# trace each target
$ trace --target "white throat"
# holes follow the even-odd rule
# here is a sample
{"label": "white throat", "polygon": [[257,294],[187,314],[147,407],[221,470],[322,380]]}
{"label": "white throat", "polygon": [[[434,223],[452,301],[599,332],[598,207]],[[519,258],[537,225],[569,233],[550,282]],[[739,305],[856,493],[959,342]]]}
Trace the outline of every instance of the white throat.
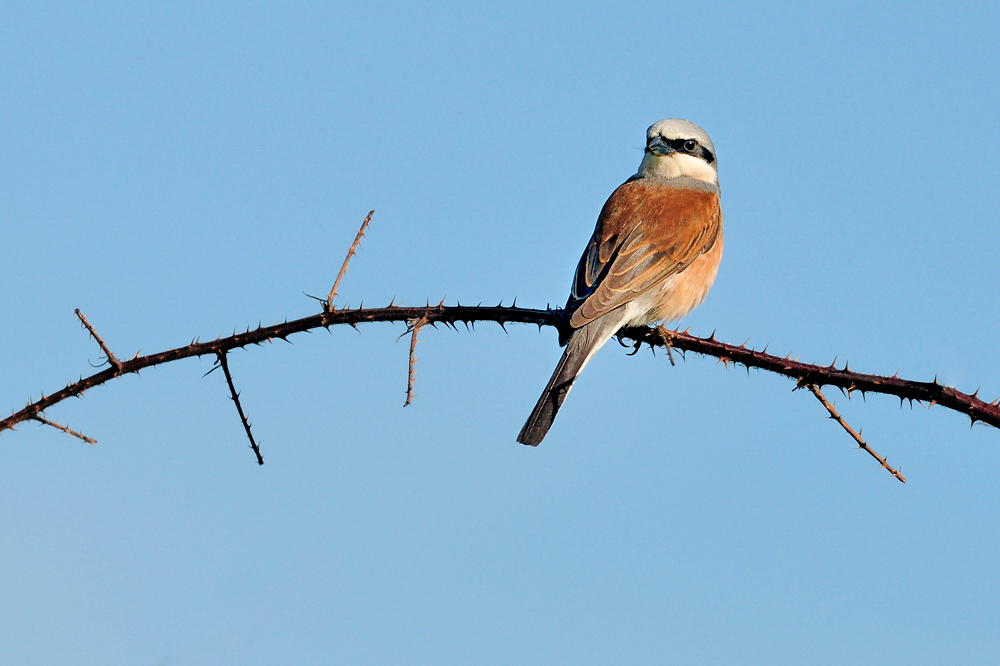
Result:
{"label": "white throat", "polygon": [[675,153],[663,156],[658,156],[651,153],[646,153],[640,165],[637,174],[641,177],[656,177],[669,179],[687,176],[714,185],[718,185],[718,176],[716,170],[702,159],[682,153]]}

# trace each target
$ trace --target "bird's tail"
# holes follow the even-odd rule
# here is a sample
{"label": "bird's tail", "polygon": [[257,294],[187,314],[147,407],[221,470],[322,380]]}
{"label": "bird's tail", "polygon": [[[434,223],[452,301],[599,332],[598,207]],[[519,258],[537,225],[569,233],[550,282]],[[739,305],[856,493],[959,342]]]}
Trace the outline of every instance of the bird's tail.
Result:
{"label": "bird's tail", "polygon": [[598,319],[573,332],[569,339],[567,346],[546,387],[519,434],[516,441],[526,445],[536,446],[544,439],[577,376],[597,350],[607,342],[617,329],[618,325],[609,326],[609,322]]}

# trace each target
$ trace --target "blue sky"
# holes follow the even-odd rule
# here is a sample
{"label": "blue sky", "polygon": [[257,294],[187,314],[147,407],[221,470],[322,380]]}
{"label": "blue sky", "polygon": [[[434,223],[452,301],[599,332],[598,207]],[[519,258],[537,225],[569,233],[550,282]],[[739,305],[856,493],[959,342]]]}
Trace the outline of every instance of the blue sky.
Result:
{"label": "blue sky", "polygon": [[[92,371],[101,356],[72,313],[85,311],[119,356],[147,353],[316,311],[303,293],[326,294],[363,215],[377,210],[367,240],[341,287],[340,305],[437,302],[561,304],[603,201],[639,165],[646,126],[663,117],[685,117],[707,128],[718,150],[727,240],[719,278],[706,303],[683,322],[693,330],[827,364],[835,356],[864,371],[942,380],[992,398],[1000,394],[998,323],[1000,184],[1000,16],[990,3],[801,5],[522,4],[179,4],[6,3],[0,10],[0,402],[10,409]],[[268,464],[257,468],[219,372],[204,378],[210,359],[183,361],[119,380],[48,413],[99,440],[93,448],[31,423],[0,437],[0,661],[13,664],[494,663],[986,663],[1000,658],[999,433],[941,409],[901,406],[894,398],[830,396],[853,425],[910,480],[900,485],[856,448],[813,398],[779,378],[694,357],[680,363],[608,345],[587,367],[543,446],[532,450],[513,441],[559,356],[555,331],[529,327],[426,330],[421,337],[415,402],[403,410],[408,347],[397,324],[313,333],[231,355],[230,363]]]}

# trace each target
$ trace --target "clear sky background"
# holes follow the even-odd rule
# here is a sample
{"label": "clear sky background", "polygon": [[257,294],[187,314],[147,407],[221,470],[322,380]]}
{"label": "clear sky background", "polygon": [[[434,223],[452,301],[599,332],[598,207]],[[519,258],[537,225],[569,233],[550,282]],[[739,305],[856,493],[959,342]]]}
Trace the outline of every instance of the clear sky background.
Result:
{"label": "clear sky background", "polygon": [[[575,265],[605,199],[641,161],[645,127],[663,117],[685,117],[707,128],[718,149],[727,239],[719,278],[706,303],[683,322],[693,330],[826,364],[836,356],[860,370],[942,381],[999,396],[1000,14],[993,3],[769,5],[369,3],[4,3],[0,9],[0,409],[11,409],[93,371],[102,356],[72,313],[85,311],[119,356],[156,351],[317,311],[303,293],[326,294],[363,216],[376,209],[368,238],[341,287],[340,305],[438,302],[563,305]],[[901,485],[855,447],[812,397],[785,379],[692,356],[672,368],[664,356],[607,346],[587,368],[541,448],[526,448],[514,439],[560,355],[553,329],[480,325],[473,332],[427,329],[421,337],[415,402],[403,410],[408,345],[399,324],[313,333],[232,354],[230,363],[266,459],[257,467],[219,372],[204,378],[212,359],[184,361],[122,379],[48,412],[100,441],[92,447],[34,423],[0,435],[0,662],[7,664],[532,663],[985,663],[1000,660],[1000,433],[948,411],[830,393],[851,423],[910,480]]]}

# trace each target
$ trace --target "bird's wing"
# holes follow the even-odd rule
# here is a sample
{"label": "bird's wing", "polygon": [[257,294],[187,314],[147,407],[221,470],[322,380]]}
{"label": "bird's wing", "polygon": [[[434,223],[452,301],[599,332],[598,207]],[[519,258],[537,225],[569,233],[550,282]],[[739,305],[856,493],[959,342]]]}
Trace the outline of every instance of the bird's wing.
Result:
{"label": "bird's wing", "polygon": [[710,192],[674,188],[638,179],[624,183],[609,198],[600,214],[595,231],[577,267],[567,309],[572,312],[571,327],[579,328],[634,299],[671,276],[681,272],[695,259],[713,247],[721,231],[721,212],[717,195]]}

